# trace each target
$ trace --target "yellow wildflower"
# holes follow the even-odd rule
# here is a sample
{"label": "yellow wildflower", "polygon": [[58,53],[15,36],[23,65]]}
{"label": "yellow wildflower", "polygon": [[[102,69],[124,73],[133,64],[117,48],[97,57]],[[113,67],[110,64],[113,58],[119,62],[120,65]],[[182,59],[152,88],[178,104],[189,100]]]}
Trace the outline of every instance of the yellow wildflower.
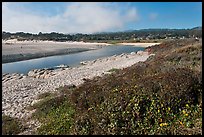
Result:
{"label": "yellow wildflower", "polygon": [[160,126],[162,127],[163,126],[167,126],[169,124],[165,123],[161,123]]}
{"label": "yellow wildflower", "polygon": [[185,110],[181,111],[184,113],[182,114],[186,114]]}
{"label": "yellow wildflower", "polygon": [[186,103],[186,107],[189,107],[188,103],[187,105]]}
{"label": "yellow wildflower", "polygon": [[160,126],[162,127],[163,125],[161,122]]}
{"label": "yellow wildflower", "polygon": [[168,107],[169,112],[170,111],[170,107]]}
{"label": "yellow wildflower", "polygon": [[188,116],[188,114],[185,114],[185,116]]}

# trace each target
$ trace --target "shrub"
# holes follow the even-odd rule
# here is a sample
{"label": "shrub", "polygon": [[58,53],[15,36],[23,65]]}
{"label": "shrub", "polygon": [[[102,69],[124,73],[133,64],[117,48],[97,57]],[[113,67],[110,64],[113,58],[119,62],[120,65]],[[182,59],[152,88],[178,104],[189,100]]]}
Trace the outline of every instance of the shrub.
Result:
{"label": "shrub", "polygon": [[22,124],[17,118],[13,118],[9,116],[5,115],[3,115],[2,118],[2,135],[16,135],[21,132],[22,132],[24,128]]}

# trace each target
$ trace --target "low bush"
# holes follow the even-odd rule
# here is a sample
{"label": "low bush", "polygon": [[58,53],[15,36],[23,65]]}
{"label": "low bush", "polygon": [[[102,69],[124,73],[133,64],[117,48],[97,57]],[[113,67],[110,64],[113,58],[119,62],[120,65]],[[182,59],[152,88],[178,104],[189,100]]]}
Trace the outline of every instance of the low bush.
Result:
{"label": "low bush", "polygon": [[17,118],[13,118],[9,116],[5,115],[3,115],[2,118],[2,135],[16,135],[23,131],[24,130],[24,126],[22,124]]}

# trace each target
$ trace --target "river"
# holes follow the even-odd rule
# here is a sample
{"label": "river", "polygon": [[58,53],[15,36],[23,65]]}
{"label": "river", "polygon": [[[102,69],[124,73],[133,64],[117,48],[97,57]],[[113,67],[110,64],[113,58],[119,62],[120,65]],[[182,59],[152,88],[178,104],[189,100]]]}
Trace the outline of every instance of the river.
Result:
{"label": "river", "polygon": [[34,59],[27,60],[9,63],[6,63],[2,64],[2,74],[7,73],[21,73],[26,74],[31,70],[36,69],[49,68],[53,68],[62,64],[63,64],[67,65],[71,67],[79,65],[82,61],[94,60],[102,57],[106,57],[110,56],[117,55],[124,53],[127,53],[139,51],[139,50],[144,51],[145,48],[141,47],[129,46],[118,46],[114,45],[116,46],[104,46],[104,47],[100,49],[87,51],[83,52],[75,53],[66,55],[62,55],[46,57]]}

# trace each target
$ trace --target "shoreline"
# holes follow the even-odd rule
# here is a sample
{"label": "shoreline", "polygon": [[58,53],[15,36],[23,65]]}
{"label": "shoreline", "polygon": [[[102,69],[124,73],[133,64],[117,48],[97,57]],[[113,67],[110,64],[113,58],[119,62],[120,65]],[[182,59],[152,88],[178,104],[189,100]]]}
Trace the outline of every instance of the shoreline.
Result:
{"label": "shoreline", "polygon": [[74,42],[63,42],[43,41],[18,41],[12,40],[14,41],[9,40],[11,41],[3,41],[2,44],[2,63],[9,63],[13,62],[26,60],[39,58],[44,57],[59,55],[62,55],[75,53],[92,50],[99,49],[106,45],[110,45],[111,44],[101,43],[94,43]]}
{"label": "shoreline", "polygon": [[85,49],[76,49],[64,50],[49,52],[44,53],[26,54],[16,54],[6,55],[2,55],[2,64],[11,63],[15,62],[28,60],[41,58],[54,56],[61,55],[65,55],[77,53],[93,50],[96,50],[94,49],[89,49],[83,48]]}
{"label": "shoreline", "polygon": [[[64,55],[92,50],[103,48],[105,46],[109,46],[114,44],[103,43],[77,42],[64,42],[44,41],[18,41],[14,39],[15,40],[12,40],[2,41],[2,63],[10,63],[14,62],[27,60],[45,57],[60,55]],[[160,43],[117,43],[116,45],[120,46],[121,45],[127,45],[141,47],[147,47],[155,45]]]}

